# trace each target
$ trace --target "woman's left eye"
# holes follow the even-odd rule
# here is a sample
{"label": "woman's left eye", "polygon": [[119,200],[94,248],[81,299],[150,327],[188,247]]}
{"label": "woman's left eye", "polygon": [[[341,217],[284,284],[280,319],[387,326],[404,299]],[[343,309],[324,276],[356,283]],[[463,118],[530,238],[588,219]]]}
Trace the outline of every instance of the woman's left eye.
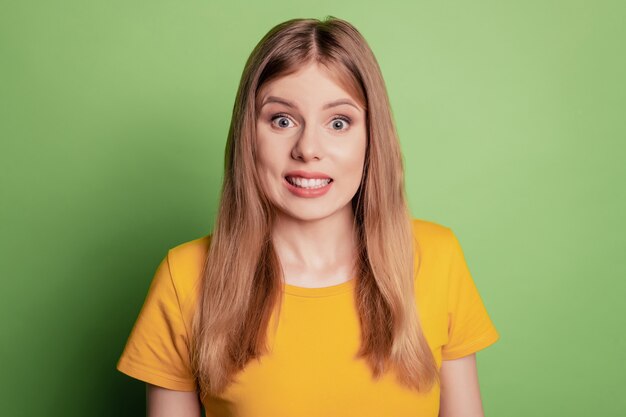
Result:
{"label": "woman's left eye", "polygon": [[[350,124],[350,119],[344,116],[338,116],[333,119],[332,124],[334,130],[346,130],[344,127]],[[338,127],[338,129],[335,129],[335,127]]]}

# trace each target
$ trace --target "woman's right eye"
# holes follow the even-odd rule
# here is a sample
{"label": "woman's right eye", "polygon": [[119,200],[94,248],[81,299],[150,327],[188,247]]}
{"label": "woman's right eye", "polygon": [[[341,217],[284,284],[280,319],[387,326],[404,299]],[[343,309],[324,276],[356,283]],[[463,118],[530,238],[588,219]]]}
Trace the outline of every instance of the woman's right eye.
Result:
{"label": "woman's right eye", "polygon": [[291,119],[285,115],[281,114],[276,114],[278,115],[274,115],[271,119],[272,123],[273,124],[280,128],[285,128],[289,127],[289,123],[291,122]]}

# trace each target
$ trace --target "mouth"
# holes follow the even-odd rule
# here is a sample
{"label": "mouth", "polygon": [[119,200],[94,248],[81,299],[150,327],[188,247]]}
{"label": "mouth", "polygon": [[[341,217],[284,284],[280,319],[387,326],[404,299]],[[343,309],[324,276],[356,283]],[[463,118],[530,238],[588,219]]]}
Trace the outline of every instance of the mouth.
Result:
{"label": "mouth", "polygon": [[310,190],[322,188],[333,182],[333,178],[305,178],[297,176],[286,176],[284,177],[287,182],[295,187],[305,189],[310,189]]}

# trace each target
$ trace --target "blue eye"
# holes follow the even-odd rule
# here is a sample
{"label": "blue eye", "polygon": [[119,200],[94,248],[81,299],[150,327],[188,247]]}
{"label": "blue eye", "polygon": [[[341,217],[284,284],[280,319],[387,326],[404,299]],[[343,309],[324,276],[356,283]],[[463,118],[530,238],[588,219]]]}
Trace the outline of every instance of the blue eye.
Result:
{"label": "blue eye", "polygon": [[274,115],[271,119],[272,123],[276,120],[279,120],[278,125],[278,127],[282,128],[286,128],[289,127],[289,123],[291,120],[286,115],[280,114],[276,114],[278,115]]}
{"label": "blue eye", "polygon": [[[347,124],[350,125],[350,120],[348,117],[342,116],[337,116],[334,120],[333,118],[333,123],[332,125],[334,130],[347,130],[341,128]],[[339,127],[339,129],[334,129],[335,127]]]}

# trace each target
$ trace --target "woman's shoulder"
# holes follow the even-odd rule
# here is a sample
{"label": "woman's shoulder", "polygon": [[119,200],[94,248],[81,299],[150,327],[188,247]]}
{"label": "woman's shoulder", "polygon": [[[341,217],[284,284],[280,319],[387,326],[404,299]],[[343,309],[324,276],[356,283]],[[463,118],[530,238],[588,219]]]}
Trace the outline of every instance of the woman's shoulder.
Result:
{"label": "woman's shoulder", "polygon": [[426,268],[434,268],[432,272],[442,273],[446,272],[453,255],[458,245],[458,241],[455,234],[451,228],[445,225],[436,222],[418,218],[412,218],[412,226],[415,251],[415,265],[424,264],[430,266]]}
{"label": "woman's shoulder", "polygon": [[181,306],[187,305],[191,295],[197,295],[202,274],[211,239],[211,233],[197,238],[184,242],[172,247],[167,253],[167,257],[170,275],[178,296]]}
{"label": "woman's shoulder", "polygon": [[203,262],[209,248],[211,237],[211,233],[197,238],[184,242],[172,247],[169,251],[168,256],[170,257],[170,261],[174,261],[181,264],[182,267],[195,267],[198,262]]}
{"label": "woman's shoulder", "polygon": [[454,235],[450,227],[432,221],[419,218],[412,218],[412,228],[414,237],[421,246],[427,246],[431,247],[436,246],[438,247],[443,246],[445,247],[450,245],[450,242]]}

